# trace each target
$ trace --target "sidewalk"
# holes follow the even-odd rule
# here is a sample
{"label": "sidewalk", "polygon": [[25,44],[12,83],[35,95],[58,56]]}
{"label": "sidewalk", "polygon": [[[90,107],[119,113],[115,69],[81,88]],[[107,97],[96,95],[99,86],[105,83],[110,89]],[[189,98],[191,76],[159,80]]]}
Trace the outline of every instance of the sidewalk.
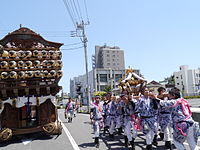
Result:
{"label": "sidewalk", "polygon": [[200,108],[197,108],[191,107],[192,115],[193,119],[198,122],[200,123]]}

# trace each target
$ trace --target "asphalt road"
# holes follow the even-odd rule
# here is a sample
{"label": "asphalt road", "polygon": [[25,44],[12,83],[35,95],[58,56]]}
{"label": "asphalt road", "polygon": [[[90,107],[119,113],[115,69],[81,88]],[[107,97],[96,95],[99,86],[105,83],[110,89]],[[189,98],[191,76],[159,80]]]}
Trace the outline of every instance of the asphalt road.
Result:
{"label": "asphalt road", "polygon": [[[12,140],[2,143],[0,143],[0,150],[95,150],[94,143],[92,125],[91,127],[89,116],[88,114],[77,114],[77,117],[74,118],[72,123],[68,123],[66,119],[64,118],[64,114],[63,109],[59,109],[59,117],[62,122],[63,126],[63,133],[59,136],[47,136],[43,134],[34,134],[14,137]],[[101,135],[100,142],[100,146],[99,150],[127,150],[127,148],[125,148],[123,144],[124,140],[123,139],[123,135],[117,136],[116,135],[114,140],[109,138],[107,134],[106,136]],[[144,150],[145,148],[145,140],[143,134],[139,132],[135,142],[136,144],[136,150]],[[154,147],[154,149],[159,150],[163,150],[164,148],[164,142],[160,141],[158,141],[158,148]],[[186,143],[185,142],[186,149],[189,150],[188,144]],[[200,143],[198,143],[199,147],[200,149]]]}

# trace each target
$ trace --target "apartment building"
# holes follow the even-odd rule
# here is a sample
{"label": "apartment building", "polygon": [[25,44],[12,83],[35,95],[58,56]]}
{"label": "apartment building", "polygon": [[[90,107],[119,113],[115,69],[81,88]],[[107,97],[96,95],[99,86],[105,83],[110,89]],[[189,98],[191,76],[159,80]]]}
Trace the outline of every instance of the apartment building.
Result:
{"label": "apartment building", "polygon": [[189,66],[187,65],[183,65],[179,68],[180,70],[176,72],[174,72],[175,86],[176,87],[182,92],[183,96],[189,96],[200,95],[200,68],[196,69],[189,69]]}

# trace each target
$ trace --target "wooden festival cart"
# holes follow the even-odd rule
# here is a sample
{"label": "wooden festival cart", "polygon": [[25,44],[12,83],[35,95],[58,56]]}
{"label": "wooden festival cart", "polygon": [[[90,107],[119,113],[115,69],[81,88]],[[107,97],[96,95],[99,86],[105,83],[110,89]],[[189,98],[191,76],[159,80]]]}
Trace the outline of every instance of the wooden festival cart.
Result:
{"label": "wooden festival cart", "polygon": [[57,84],[62,76],[61,66],[62,66],[60,47],[64,44],[52,42],[46,40],[38,34],[29,29],[21,26],[19,29],[7,35],[2,39],[0,41],[0,141],[5,141],[9,139],[14,135],[25,134],[37,132],[44,132],[50,135],[55,134],[61,134],[62,130],[62,126],[58,120],[57,110],[55,105],[56,101],[56,94],[60,91],[61,87]]}

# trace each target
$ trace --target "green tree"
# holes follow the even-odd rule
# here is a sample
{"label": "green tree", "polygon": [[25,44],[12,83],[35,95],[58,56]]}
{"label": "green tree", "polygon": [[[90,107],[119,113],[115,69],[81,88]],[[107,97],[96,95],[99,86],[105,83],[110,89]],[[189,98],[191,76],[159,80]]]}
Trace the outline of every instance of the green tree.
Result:
{"label": "green tree", "polygon": [[110,92],[111,92],[112,89],[111,86],[106,86],[103,91],[107,93]]}
{"label": "green tree", "polygon": [[103,91],[98,91],[94,93],[94,96],[98,96],[102,97],[102,96],[106,95],[107,92]]}

